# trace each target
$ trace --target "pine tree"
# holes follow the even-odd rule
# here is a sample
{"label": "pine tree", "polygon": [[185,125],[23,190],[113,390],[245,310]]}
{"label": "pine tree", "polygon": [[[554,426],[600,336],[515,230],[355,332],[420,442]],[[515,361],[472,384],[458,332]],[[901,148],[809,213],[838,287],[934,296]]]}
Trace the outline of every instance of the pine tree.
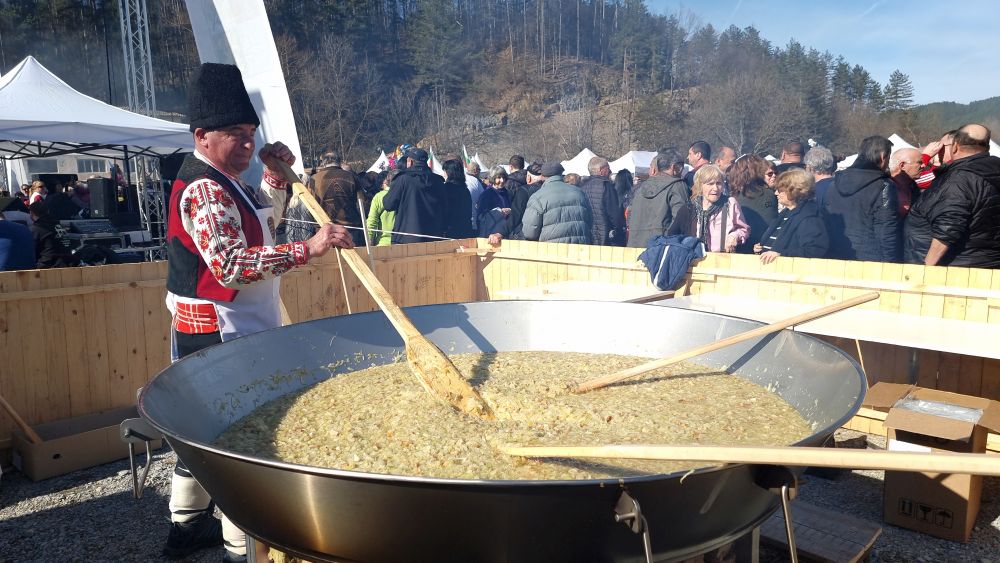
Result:
{"label": "pine tree", "polygon": [[885,87],[884,94],[886,111],[900,111],[910,109],[913,105],[913,98],[914,90],[911,81],[907,75],[898,70],[894,70],[890,76],[889,81]]}

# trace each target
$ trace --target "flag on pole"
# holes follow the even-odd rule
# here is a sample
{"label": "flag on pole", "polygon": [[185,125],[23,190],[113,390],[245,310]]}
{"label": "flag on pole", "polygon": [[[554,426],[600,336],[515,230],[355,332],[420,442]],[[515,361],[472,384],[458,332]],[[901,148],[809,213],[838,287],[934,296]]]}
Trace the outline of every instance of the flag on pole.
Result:
{"label": "flag on pole", "polygon": [[428,163],[432,171],[441,176],[446,178],[446,176],[442,166],[438,159],[437,159],[434,154],[432,146],[429,150],[429,154]]}
{"label": "flag on pole", "polygon": [[466,149],[464,143],[462,148],[463,152],[464,162],[467,166],[467,164],[471,163],[471,160]]}

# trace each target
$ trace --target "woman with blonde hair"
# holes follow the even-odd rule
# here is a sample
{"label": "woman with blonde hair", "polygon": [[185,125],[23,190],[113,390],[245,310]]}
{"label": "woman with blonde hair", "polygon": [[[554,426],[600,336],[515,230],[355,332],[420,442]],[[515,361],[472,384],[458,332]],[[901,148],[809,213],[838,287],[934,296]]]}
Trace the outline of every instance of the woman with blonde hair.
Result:
{"label": "woman with blonde hair", "polygon": [[754,253],[760,254],[762,263],[767,264],[774,261],[778,256],[817,258],[825,256],[829,248],[829,240],[825,224],[818,206],[812,197],[815,181],[811,174],[800,168],[792,168],[779,175],[776,182],[776,192],[778,201],[785,207],[764,232],[760,241],[754,247]]}
{"label": "woman with blonde hair", "polygon": [[29,205],[44,200],[48,192],[45,184],[41,180],[36,180],[31,185],[29,192],[30,193],[28,203]]}
{"label": "woman with blonde hair", "polygon": [[723,188],[725,176],[717,165],[704,165],[695,172],[692,190],[693,197],[691,203],[679,211],[668,231],[667,235],[680,234],[697,237],[705,244],[706,251],[715,252],[734,252],[737,246],[746,242],[751,232],[737,200],[733,197],[723,198]]}

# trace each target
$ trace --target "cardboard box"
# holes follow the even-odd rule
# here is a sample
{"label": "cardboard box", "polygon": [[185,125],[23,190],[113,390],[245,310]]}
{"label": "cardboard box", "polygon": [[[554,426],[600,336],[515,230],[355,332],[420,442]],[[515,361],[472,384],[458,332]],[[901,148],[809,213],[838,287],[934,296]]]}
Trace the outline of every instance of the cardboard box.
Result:
{"label": "cardboard box", "polygon": [[[133,406],[32,426],[44,442],[33,445],[19,429],[14,431],[13,465],[33,480],[37,481],[114,461],[128,457],[128,446],[119,436],[119,426],[123,420],[138,417],[137,410]],[[156,440],[150,444],[153,449],[162,448],[162,440]]]}
{"label": "cardboard box", "polygon": [[[887,449],[901,451],[982,453],[986,451],[987,432],[1000,430],[1000,403],[982,398],[922,388],[911,385],[879,382],[869,390],[864,406],[888,413],[884,422],[887,432]],[[982,487],[982,476],[968,475],[886,471],[884,483],[884,522],[946,539],[965,542],[970,538],[980,506]]]}

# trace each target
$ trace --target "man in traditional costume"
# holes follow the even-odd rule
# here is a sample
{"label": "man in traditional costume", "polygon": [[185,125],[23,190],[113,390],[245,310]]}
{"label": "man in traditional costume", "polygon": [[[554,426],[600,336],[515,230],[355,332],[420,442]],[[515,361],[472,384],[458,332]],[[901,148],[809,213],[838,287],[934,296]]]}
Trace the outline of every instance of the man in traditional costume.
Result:
{"label": "man in traditional costume", "polygon": [[[328,223],[307,241],[274,245],[275,228],[284,207],[287,184],[278,169],[279,161],[291,164],[296,158],[283,143],[266,144],[257,154],[266,167],[260,188],[254,190],[238,177],[249,168],[255,146],[254,135],[260,122],[236,66],[204,63],[195,74],[188,93],[190,126],[197,149],[185,159],[172,188],[168,211],[167,236],[168,260],[167,305],[172,315],[171,354],[174,361],[209,346],[280,325],[278,276],[323,254],[333,247],[352,248],[352,238],[345,228]],[[212,515],[214,503],[179,460],[172,479],[170,504],[171,527],[163,555],[176,559],[225,541],[225,562],[246,560],[246,535],[223,516],[221,522]]]}

